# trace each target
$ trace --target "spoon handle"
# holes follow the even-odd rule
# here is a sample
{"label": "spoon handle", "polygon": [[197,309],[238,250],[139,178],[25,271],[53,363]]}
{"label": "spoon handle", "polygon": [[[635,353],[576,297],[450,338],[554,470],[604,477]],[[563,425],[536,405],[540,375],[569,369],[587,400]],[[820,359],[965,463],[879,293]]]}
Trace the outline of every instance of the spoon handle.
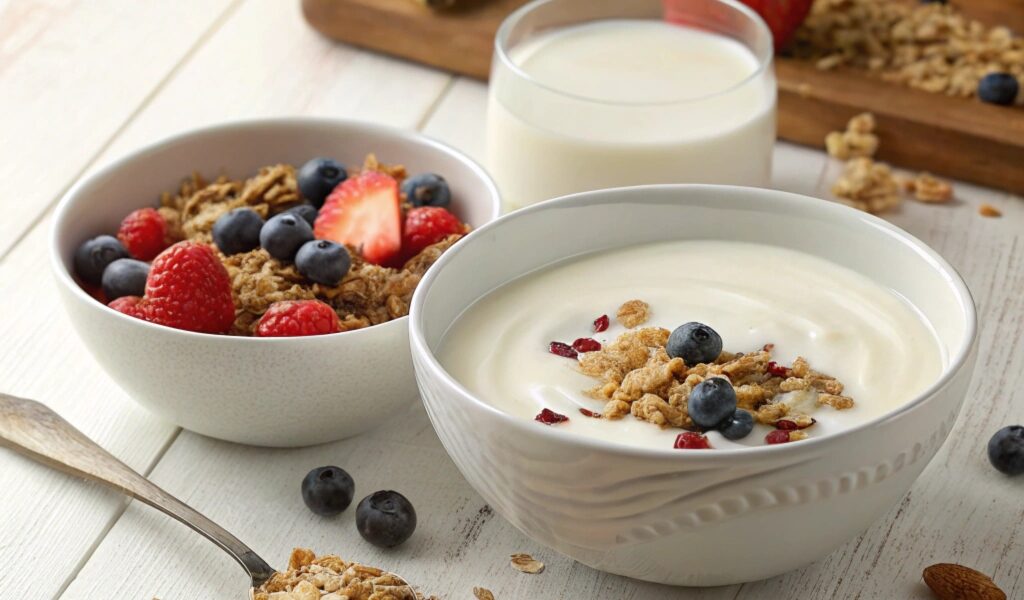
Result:
{"label": "spoon handle", "polygon": [[139,500],[165,513],[193,529],[230,554],[251,576],[255,588],[273,576],[274,570],[243,543],[223,528],[152,483],[110,454],[54,412],[39,402],[22,399],[0,393],[0,444],[46,465],[74,476],[81,477],[101,483]]}

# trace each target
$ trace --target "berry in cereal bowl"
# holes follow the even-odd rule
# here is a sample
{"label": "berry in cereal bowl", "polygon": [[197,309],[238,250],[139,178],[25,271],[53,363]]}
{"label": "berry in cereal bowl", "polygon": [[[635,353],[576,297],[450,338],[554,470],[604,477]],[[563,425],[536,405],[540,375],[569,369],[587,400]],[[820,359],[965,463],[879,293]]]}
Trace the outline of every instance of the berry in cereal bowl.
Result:
{"label": "berry in cereal bowl", "polygon": [[[64,306],[74,327],[96,359],[134,400],[174,423],[213,437],[256,445],[303,446],[344,438],[375,427],[416,397],[407,339],[407,317],[412,295],[429,267],[464,235],[498,216],[498,192],[484,171],[463,154],[415,133],[350,121],[319,119],[267,119],[210,127],[166,139],[115,162],[78,182],[61,201],[51,234],[53,264]],[[445,220],[433,237],[405,240],[402,229],[417,208],[402,190],[410,172],[435,174],[450,194]]]}

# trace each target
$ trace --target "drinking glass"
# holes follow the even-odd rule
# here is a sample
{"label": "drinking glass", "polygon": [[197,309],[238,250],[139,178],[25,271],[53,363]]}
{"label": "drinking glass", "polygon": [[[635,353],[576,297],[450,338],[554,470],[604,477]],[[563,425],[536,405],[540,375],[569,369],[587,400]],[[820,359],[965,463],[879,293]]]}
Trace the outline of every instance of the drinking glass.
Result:
{"label": "drinking glass", "polygon": [[[710,183],[765,186],[769,183],[775,128],[776,84],[772,67],[773,49],[771,32],[756,13],[735,0],[537,0],[512,13],[498,30],[490,80],[487,128],[487,164],[502,193],[506,212],[557,196],[601,188],[660,183]],[[581,54],[580,61],[599,60],[598,68],[609,71],[606,84],[602,78],[600,89],[581,92],[573,81],[572,68],[563,78],[537,74],[535,64],[550,42],[581,27],[628,27],[632,24],[651,25],[653,21],[684,29],[696,42],[691,53],[666,52],[645,38],[630,48],[621,71],[616,71],[618,55]],[[685,80],[694,65],[707,69],[724,47],[746,62],[749,72],[740,72],[735,81],[711,90],[706,79]],[[680,77],[663,91],[657,77],[640,88],[630,82],[629,61],[667,61],[660,67]],[[552,58],[556,46],[549,46],[547,58]]]}

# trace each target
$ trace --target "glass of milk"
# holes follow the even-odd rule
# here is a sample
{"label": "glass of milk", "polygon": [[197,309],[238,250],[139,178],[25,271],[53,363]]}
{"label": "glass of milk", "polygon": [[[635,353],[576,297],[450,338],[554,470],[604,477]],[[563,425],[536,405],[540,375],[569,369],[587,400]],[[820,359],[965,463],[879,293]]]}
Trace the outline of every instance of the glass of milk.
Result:
{"label": "glass of milk", "polygon": [[490,83],[487,134],[487,164],[503,195],[506,211],[570,193],[619,186],[664,183],[708,183],[768,186],[775,133],[776,84],[772,67],[772,35],[762,20],[750,9],[734,0],[536,0],[509,16],[498,31]]}

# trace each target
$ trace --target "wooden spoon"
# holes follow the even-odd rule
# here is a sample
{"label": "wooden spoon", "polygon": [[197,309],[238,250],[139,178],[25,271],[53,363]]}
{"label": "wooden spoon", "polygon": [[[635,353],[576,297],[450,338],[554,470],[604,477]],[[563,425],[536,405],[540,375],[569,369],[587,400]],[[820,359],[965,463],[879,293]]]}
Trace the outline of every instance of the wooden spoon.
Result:
{"label": "wooden spoon", "polygon": [[[163,490],[117,459],[43,404],[0,393],[0,446],[4,446],[46,465],[69,474],[98,482],[139,500],[161,511],[186,525],[212,542],[233,557],[245,570],[251,579],[250,598],[254,590],[269,580],[276,573],[272,567],[233,535],[209,519]],[[416,598],[415,592],[409,588],[409,597]]]}

